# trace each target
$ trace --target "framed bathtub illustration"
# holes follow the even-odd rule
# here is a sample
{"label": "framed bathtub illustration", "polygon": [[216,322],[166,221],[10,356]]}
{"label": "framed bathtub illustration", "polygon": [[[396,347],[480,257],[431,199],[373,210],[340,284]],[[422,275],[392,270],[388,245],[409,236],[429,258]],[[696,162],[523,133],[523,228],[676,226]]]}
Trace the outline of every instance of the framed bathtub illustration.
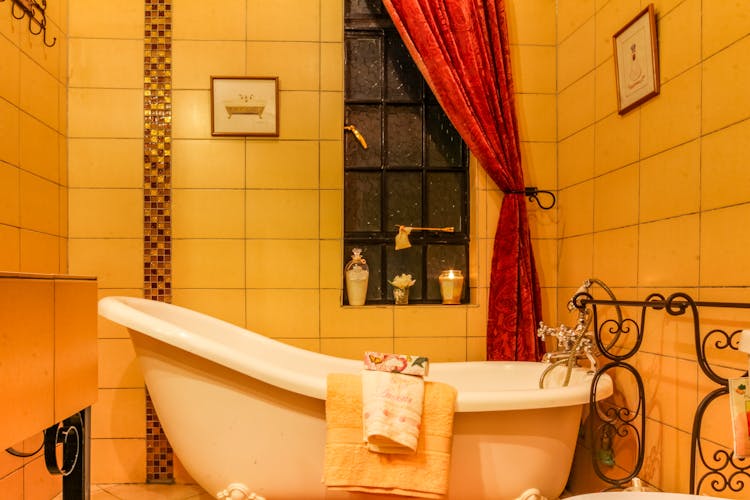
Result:
{"label": "framed bathtub illustration", "polygon": [[659,94],[659,66],[655,14],[653,4],[649,4],[621,29],[613,35],[614,56],[618,109],[618,113],[622,115],[651,98]]}
{"label": "framed bathtub illustration", "polygon": [[279,135],[279,110],[278,77],[227,77],[211,76],[211,136],[266,136],[275,137]]}

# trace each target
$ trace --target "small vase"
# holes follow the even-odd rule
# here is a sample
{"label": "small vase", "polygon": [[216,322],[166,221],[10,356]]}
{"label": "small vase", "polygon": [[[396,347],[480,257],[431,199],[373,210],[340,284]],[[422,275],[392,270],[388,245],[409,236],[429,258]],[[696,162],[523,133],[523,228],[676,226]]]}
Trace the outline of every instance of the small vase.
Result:
{"label": "small vase", "polygon": [[409,287],[403,288],[395,288],[394,286],[393,293],[396,305],[407,305],[409,300]]}

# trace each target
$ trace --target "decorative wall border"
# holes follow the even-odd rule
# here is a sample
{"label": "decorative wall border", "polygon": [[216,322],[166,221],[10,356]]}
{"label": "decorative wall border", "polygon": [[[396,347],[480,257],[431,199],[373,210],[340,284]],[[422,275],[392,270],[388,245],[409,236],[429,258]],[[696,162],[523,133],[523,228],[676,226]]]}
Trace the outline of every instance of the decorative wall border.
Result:
{"label": "decorative wall border", "polygon": [[[143,218],[144,240],[144,298],[171,302],[171,129],[172,107],[171,80],[172,0],[145,0],[144,11],[144,105],[144,211]],[[160,424],[150,397],[146,390],[146,482],[174,482],[173,460],[173,452]]]}

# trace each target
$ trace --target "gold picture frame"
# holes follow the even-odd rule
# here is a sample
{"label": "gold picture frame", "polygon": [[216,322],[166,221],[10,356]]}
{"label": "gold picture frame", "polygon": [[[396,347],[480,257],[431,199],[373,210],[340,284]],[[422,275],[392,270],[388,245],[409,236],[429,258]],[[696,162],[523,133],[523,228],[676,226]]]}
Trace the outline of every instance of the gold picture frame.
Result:
{"label": "gold picture frame", "polygon": [[256,136],[275,137],[279,136],[279,110],[278,77],[265,77],[211,76],[211,136]]}
{"label": "gold picture frame", "polygon": [[614,61],[615,66],[618,110],[620,116],[660,93],[658,52],[654,4],[649,4],[621,29],[613,35]]}

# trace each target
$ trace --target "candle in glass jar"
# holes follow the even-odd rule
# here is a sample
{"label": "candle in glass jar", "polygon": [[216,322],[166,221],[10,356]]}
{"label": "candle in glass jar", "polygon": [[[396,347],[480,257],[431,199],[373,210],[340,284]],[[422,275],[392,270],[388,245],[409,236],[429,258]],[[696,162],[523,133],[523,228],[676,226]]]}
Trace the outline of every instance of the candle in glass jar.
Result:
{"label": "candle in glass jar", "polygon": [[460,270],[451,270],[442,271],[438,278],[440,285],[442,300],[442,304],[460,304],[461,300],[464,278]]}

